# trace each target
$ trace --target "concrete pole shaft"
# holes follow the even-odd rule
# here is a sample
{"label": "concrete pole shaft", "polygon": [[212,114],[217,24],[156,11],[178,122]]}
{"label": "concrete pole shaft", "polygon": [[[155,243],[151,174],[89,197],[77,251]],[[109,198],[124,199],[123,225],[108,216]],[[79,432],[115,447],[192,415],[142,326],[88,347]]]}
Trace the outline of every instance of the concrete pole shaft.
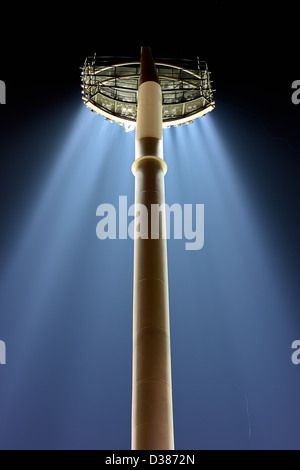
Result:
{"label": "concrete pole shaft", "polygon": [[[136,161],[134,166],[135,180],[135,202],[145,205],[148,210],[148,239],[136,238],[134,248],[134,293],[133,316],[133,380],[132,409],[132,450],[174,450],[172,392],[170,342],[167,253],[166,241],[160,235],[158,239],[151,239],[151,204],[161,204],[165,203],[164,186],[164,174],[166,169],[164,161],[156,157],[144,157]],[[160,224],[165,224],[165,217],[163,213]]]}

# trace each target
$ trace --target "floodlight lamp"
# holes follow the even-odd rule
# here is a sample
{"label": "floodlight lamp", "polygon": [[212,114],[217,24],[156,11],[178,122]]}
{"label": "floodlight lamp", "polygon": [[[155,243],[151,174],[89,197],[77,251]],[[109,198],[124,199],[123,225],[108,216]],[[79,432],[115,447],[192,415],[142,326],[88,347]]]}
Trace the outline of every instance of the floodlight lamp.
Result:
{"label": "floodlight lamp", "polygon": [[[81,74],[82,98],[87,107],[96,113],[125,127],[127,132],[135,129],[136,125],[138,93],[140,70],[140,61],[131,57],[111,57],[94,55],[86,57]],[[207,63],[197,59],[159,59],[155,63],[162,92],[162,116],[164,128],[192,123],[194,119],[201,117],[215,108],[212,85]]]}

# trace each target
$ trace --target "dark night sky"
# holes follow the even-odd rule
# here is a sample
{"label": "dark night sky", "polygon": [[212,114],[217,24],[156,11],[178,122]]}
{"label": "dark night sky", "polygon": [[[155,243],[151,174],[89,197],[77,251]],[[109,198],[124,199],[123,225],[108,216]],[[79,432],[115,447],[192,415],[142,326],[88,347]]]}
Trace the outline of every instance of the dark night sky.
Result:
{"label": "dark night sky", "polygon": [[[0,259],[0,339],[5,340],[10,351],[10,364],[0,370],[0,448],[76,448],[125,449],[129,447],[130,374],[131,278],[126,267],[132,260],[132,243],[99,245],[94,235],[94,210],[99,200],[112,203],[120,193],[133,197],[133,179],[115,173],[115,159],[125,175],[132,161],[133,135],[122,134],[119,127],[95,121],[98,117],[81,118],[80,67],[88,54],[138,56],[141,44],[150,44],[154,57],[197,57],[207,61],[215,87],[216,110],[202,123],[171,130],[164,143],[177,160],[177,167],[168,155],[167,192],[170,202],[204,202],[207,209],[207,248],[192,258],[170,241],[169,256],[173,332],[174,394],[177,444],[183,448],[300,448],[298,431],[300,370],[290,364],[290,343],[300,338],[299,301],[299,209],[300,106],[291,102],[291,83],[300,78],[298,42],[299,12],[294,3],[216,2],[175,4],[172,12],[169,4],[98,3],[73,5],[72,10],[52,3],[45,6],[18,6],[18,14],[7,6],[1,20],[8,26],[0,30],[0,77],[7,85],[7,104],[0,107]],[[76,160],[69,179],[58,185],[61,170],[58,155],[67,167],[72,152],[62,152],[73,125],[78,133],[69,144]],[[243,196],[250,202],[256,225],[249,227]],[[64,241],[72,226],[78,228],[70,244]],[[78,351],[76,344],[85,335],[89,338]],[[270,264],[259,258],[263,246]],[[84,223],[79,227],[74,200]],[[93,178],[100,163],[99,187]],[[80,212],[81,195],[86,204],[87,210]],[[121,354],[111,348],[115,341],[119,344]],[[51,354],[51,334],[55,341],[55,352]],[[275,289],[280,284],[288,300]],[[82,156],[87,151],[86,175]],[[182,171],[191,185],[183,185]],[[66,262],[57,268],[60,254]],[[35,291],[35,281],[41,284],[35,295],[29,294]],[[116,333],[113,315],[120,324]],[[63,217],[70,212],[70,225]],[[114,285],[119,287],[119,296],[115,296]],[[128,318],[119,313],[127,308]],[[93,181],[90,195],[86,186]],[[212,159],[206,163],[205,151]],[[99,344],[98,328],[103,333]],[[97,151],[103,160],[97,163]],[[45,224],[38,229],[37,220]],[[43,305],[42,293],[48,301]]]}

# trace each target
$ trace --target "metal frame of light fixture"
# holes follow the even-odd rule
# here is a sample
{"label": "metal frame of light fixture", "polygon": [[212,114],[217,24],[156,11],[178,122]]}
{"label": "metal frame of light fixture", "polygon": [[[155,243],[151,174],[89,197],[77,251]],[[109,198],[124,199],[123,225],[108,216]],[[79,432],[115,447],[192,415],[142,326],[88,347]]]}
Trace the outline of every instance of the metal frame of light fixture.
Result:
{"label": "metal frame of light fixture", "polygon": [[[135,129],[136,122],[138,93],[138,84],[140,69],[140,61],[126,57],[94,56],[87,57],[82,68],[81,76],[82,98],[87,107],[94,112],[103,116],[108,120],[124,126],[127,131]],[[179,126],[183,124],[190,124],[195,119],[203,116],[215,108],[213,97],[212,83],[206,62],[197,58],[193,60],[181,59],[161,59],[155,62],[162,90],[162,101],[163,127]]]}

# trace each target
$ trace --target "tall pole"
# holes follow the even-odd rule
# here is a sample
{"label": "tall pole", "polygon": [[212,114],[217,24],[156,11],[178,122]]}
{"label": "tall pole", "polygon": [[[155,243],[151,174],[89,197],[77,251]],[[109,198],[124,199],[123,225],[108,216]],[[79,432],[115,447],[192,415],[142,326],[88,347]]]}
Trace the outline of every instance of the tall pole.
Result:
{"label": "tall pole", "polygon": [[162,94],[157,72],[149,46],[143,46],[141,52],[141,64],[138,94],[135,161],[132,168],[135,179],[135,203],[144,205],[148,211],[148,237],[142,236],[136,237],[134,243],[134,282],[133,305],[133,375],[132,398],[132,450],[174,450],[170,340],[167,250],[166,240],[163,235],[165,224],[165,211],[161,212],[158,232],[151,238],[151,204],[161,205],[165,203],[164,176],[167,170],[167,166],[163,159],[162,102]]}

